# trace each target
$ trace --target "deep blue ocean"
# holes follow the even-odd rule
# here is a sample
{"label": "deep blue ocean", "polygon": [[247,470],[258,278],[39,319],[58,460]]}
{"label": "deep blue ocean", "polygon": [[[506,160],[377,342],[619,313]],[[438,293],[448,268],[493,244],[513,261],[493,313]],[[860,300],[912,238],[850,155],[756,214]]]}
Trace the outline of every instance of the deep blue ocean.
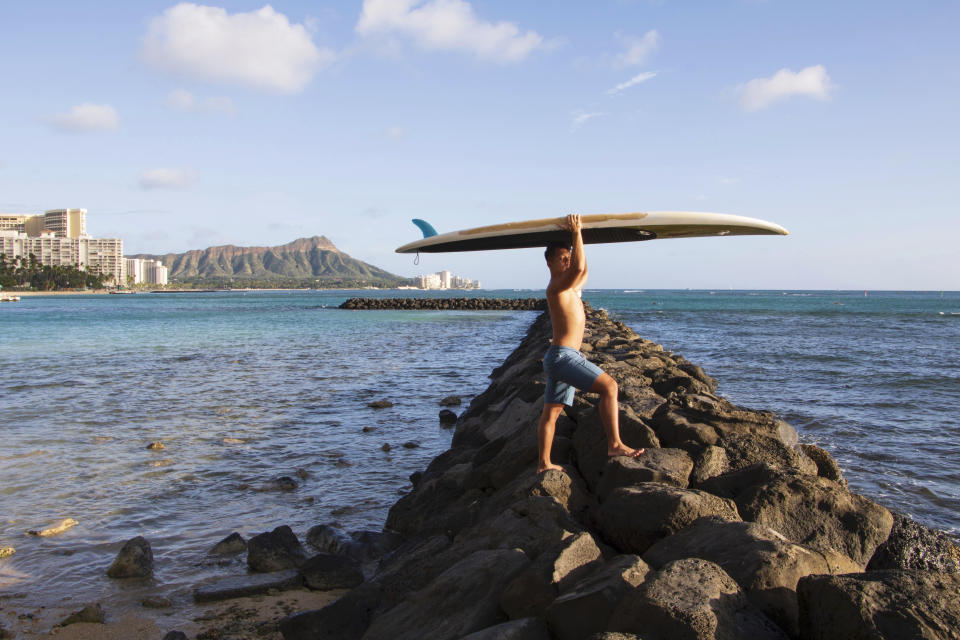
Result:
{"label": "deep blue ocean", "polygon": [[[539,297],[543,291],[470,292],[295,291],[30,297],[0,305],[0,546],[15,546],[16,554],[0,562],[0,597],[22,600],[118,601],[130,597],[103,576],[121,541],[143,534],[153,545],[157,570],[153,589],[184,600],[197,582],[232,570],[205,562],[205,551],[233,530],[248,536],[288,523],[301,537],[315,524],[336,522],[347,528],[381,528],[389,507],[410,485],[407,477],[449,446],[451,434],[436,420],[442,397],[459,394],[466,404],[486,387],[489,373],[516,347],[536,312],[340,311],[335,307],[348,297],[409,295]],[[723,291],[586,290],[583,297],[648,338],[702,366],[721,383],[718,392],[744,407],[772,410],[799,429],[801,440],[825,447],[838,459],[854,491],[955,535],[960,531],[960,292]],[[81,523],[60,537],[34,538],[23,533],[70,516]],[[290,477],[298,484],[292,491],[275,488],[277,478]],[[392,400],[392,409],[370,409],[369,401]],[[163,441],[163,450],[147,450],[148,443]]]}

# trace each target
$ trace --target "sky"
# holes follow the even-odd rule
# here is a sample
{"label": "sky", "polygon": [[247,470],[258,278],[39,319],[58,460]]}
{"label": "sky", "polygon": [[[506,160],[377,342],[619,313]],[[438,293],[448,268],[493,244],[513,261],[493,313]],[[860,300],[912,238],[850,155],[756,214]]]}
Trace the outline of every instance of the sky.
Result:
{"label": "sky", "polygon": [[587,246],[591,288],[660,288],[960,290],[958,203],[960,199],[960,3],[954,1],[596,0],[591,2],[514,0],[390,0],[181,3],[0,0],[0,213],[33,213],[64,207],[85,207],[89,234],[123,238],[126,254],[179,252],[223,244],[270,246],[320,234],[354,257],[406,277],[447,269],[491,288],[543,288],[548,276],[539,249],[421,255],[419,263],[393,249],[421,236],[411,218],[426,218],[440,233],[503,222],[588,213],[683,210],[730,213],[773,221],[789,229],[791,236],[688,239]]}

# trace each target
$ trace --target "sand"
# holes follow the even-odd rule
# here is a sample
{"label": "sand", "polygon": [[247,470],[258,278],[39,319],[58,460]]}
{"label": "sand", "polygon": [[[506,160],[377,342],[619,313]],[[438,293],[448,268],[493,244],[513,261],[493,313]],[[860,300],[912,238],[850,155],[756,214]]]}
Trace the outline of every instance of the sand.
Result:
{"label": "sand", "polygon": [[184,632],[190,640],[283,640],[276,624],[290,613],[320,608],[338,598],[344,591],[314,591],[299,589],[274,594],[246,597],[199,605],[192,604],[161,609],[147,609],[143,608],[114,616],[107,610],[105,624],[77,623],[64,627],[54,627],[58,622],[78,608],[49,607],[27,612],[18,612],[5,607],[0,614],[0,625],[15,637],[26,640],[54,638],[58,640],[160,640],[168,631],[177,630]]}

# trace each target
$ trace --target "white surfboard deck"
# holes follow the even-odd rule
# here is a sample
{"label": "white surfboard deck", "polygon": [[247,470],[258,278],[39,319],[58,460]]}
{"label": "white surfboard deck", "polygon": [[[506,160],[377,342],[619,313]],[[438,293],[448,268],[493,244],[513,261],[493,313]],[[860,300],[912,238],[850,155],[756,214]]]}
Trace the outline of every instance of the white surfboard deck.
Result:
{"label": "white surfboard deck", "polygon": [[[757,219],[727,214],[677,211],[658,211],[614,214],[594,214],[582,216],[582,236],[585,244],[640,241],[656,239],[748,235],[788,235],[788,231],[777,224]],[[474,251],[536,247],[544,247],[551,241],[570,242],[570,233],[566,228],[566,217],[559,217],[500,224],[439,234],[406,244],[396,249],[397,253],[428,253]]]}

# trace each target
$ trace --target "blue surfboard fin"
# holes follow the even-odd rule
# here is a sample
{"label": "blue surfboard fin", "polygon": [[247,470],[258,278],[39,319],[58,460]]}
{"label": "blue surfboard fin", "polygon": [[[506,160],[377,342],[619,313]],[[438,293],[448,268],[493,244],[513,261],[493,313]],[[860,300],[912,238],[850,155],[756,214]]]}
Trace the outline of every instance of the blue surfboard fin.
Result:
{"label": "blue surfboard fin", "polygon": [[438,235],[438,233],[431,224],[421,219],[413,219],[412,222],[422,231],[424,238],[427,238]]}

